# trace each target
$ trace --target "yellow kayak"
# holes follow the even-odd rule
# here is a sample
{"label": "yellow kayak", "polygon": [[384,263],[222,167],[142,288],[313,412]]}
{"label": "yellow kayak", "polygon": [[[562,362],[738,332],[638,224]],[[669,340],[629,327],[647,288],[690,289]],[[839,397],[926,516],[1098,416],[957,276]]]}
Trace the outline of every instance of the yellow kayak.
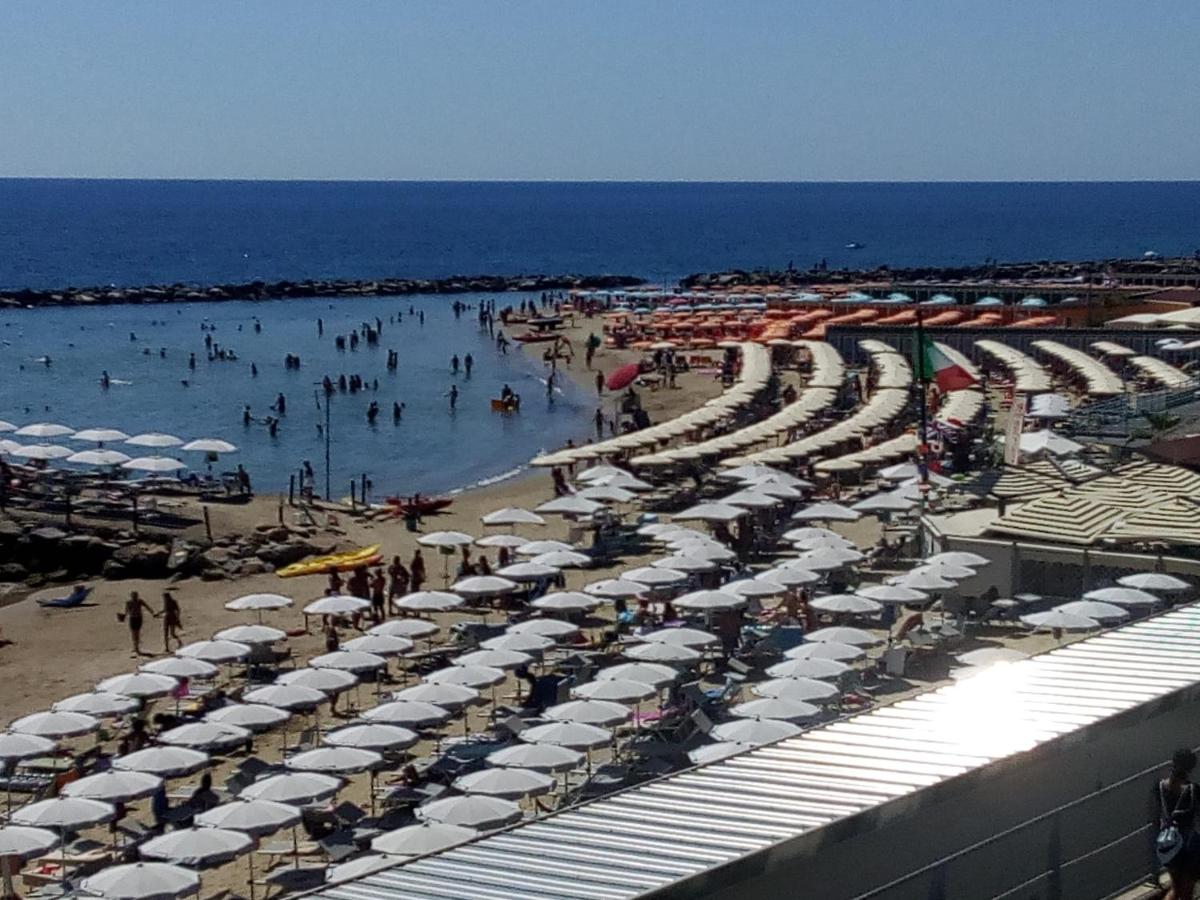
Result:
{"label": "yellow kayak", "polygon": [[378,563],[380,546],[377,544],[355,550],[325,556],[311,557],[279,569],[275,573],[280,577],[286,578],[306,575],[319,574],[356,568],[357,566]]}

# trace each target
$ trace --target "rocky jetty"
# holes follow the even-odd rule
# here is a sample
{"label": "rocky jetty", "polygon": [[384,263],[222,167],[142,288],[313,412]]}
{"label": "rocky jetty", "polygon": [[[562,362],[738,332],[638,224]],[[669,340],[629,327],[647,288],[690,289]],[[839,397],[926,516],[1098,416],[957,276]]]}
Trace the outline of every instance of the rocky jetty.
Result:
{"label": "rocky jetty", "polygon": [[539,275],[509,276],[484,275],[429,279],[389,278],[370,280],[345,280],[257,281],[240,284],[218,284],[206,286],[179,284],[132,287],[70,287],[54,290],[0,290],[0,307],[86,306],[120,304],[146,304],[235,300],[260,300],[371,296],[380,297],[431,294],[530,292],[578,288],[595,289],[632,287],[643,283],[643,278],[627,275]]}
{"label": "rocky jetty", "polygon": [[684,288],[722,288],[738,286],[807,286],[819,284],[858,284],[866,282],[948,282],[973,280],[992,281],[1039,281],[1081,279],[1088,283],[1098,283],[1113,276],[1126,277],[1186,274],[1200,274],[1200,258],[1169,258],[1112,259],[1093,261],[1059,261],[991,262],[983,265],[951,267],[936,266],[920,267],[897,267],[881,266],[859,269],[834,269],[818,266],[809,269],[759,270],[731,270],[714,273],[695,273],[681,280]]}

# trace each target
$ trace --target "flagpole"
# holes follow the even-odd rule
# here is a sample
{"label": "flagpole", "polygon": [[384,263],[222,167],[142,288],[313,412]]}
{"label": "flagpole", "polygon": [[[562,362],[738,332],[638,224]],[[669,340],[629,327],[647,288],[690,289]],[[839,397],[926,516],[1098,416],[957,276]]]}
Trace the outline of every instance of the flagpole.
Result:
{"label": "flagpole", "polygon": [[919,410],[920,414],[918,440],[918,516],[917,539],[919,556],[924,557],[925,541],[922,523],[926,509],[926,497],[929,488],[928,467],[928,422],[927,395],[928,375],[925,350],[925,335],[920,303],[916,308],[916,351],[915,355]]}

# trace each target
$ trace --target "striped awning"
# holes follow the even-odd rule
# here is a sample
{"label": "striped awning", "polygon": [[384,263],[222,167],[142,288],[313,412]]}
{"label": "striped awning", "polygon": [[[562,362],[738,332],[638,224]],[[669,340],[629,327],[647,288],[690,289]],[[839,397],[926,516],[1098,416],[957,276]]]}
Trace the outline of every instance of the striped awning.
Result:
{"label": "striped awning", "polygon": [[1024,503],[1008,512],[988,527],[988,531],[1029,540],[1039,540],[1085,546],[1093,544],[1105,536],[1125,512],[1117,508],[1088,499],[1080,495],[1055,494],[1042,496]]}
{"label": "striped awning", "polygon": [[1182,467],[1148,462],[1134,462],[1114,468],[1113,474],[1140,484],[1147,485],[1178,496],[1186,495],[1200,497],[1200,475]]}

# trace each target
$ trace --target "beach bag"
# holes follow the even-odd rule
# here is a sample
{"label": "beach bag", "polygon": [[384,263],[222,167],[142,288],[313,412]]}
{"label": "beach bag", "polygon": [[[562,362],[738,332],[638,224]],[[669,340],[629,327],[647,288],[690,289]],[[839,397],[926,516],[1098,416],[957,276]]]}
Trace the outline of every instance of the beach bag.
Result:
{"label": "beach bag", "polygon": [[1155,852],[1160,865],[1165,866],[1170,864],[1186,846],[1185,836],[1180,828],[1174,824],[1174,816],[1182,807],[1185,797],[1189,797],[1194,787],[1190,784],[1184,787],[1173,811],[1167,809],[1164,784],[1160,780],[1159,787],[1160,804],[1162,812],[1162,825],[1155,839]]}

